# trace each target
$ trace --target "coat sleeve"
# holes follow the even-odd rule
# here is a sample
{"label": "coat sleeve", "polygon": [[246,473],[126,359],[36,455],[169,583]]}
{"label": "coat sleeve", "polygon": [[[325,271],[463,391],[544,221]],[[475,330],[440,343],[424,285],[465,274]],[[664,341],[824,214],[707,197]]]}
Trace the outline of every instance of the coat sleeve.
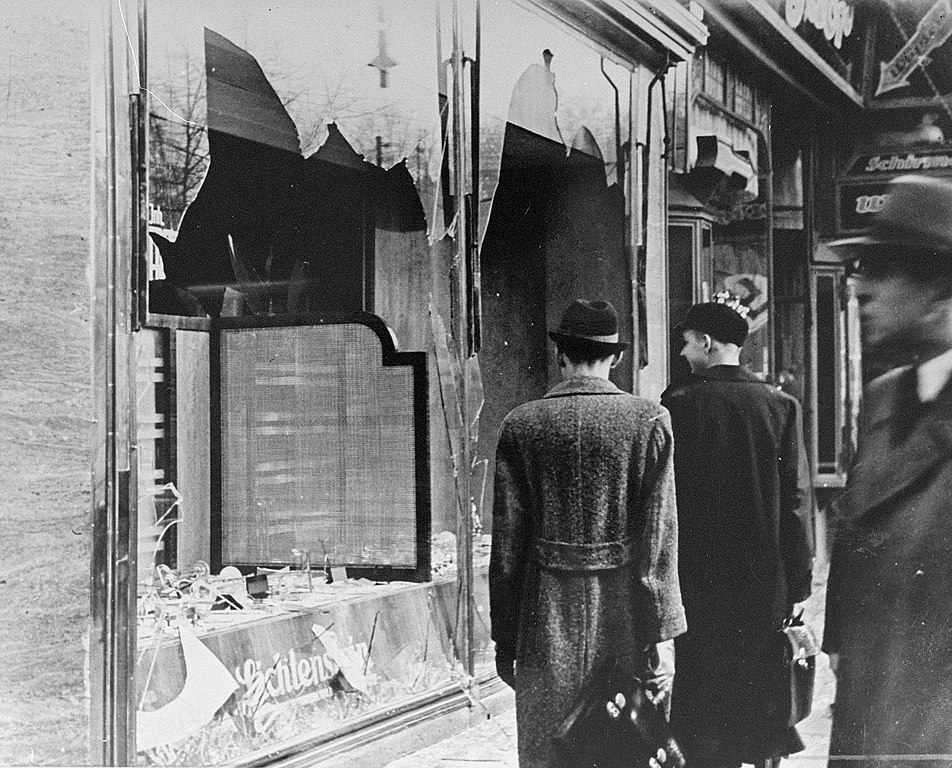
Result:
{"label": "coat sleeve", "polygon": [[531,540],[531,526],[529,492],[526,470],[518,445],[508,426],[504,421],[497,445],[495,461],[492,543],[489,574],[491,635],[496,644],[497,658],[514,659],[516,655],[522,586]]}
{"label": "coat sleeve", "polygon": [[779,545],[785,571],[787,590],[787,602],[791,604],[805,600],[811,593],[813,554],[813,493],[802,428],[802,418],[799,404],[791,397],[789,415],[784,432],[780,454],[780,465],[781,499],[779,532],[780,540]]}
{"label": "coat sleeve", "polygon": [[842,637],[841,633],[842,605],[842,593],[846,576],[844,564],[846,559],[843,543],[845,538],[842,531],[834,529],[832,537],[832,547],[827,587],[823,634],[821,650],[828,654],[840,652]]}
{"label": "coat sleeve", "polygon": [[831,549],[821,650],[827,653],[839,653],[841,648],[843,615],[846,604],[844,593],[853,567],[848,564],[849,550],[854,547],[850,525],[844,520],[840,510],[842,505],[849,502],[853,468],[861,458],[860,448],[871,427],[872,415],[878,405],[877,401],[881,397],[883,377],[872,382],[864,395],[858,421],[858,444],[852,460],[846,488],[838,500],[832,504],[828,514]]}
{"label": "coat sleeve", "polygon": [[642,587],[647,594],[646,602],[648,614],[645,618],[645,643],[658,643],[686,632],[687,625],[678,576],[678,529],[674,474],[674,440],[669,413],[665,410],[655,420],[650,434],[644,472],[641,482],[641,503],[645,525],[641,536],[639,573]]}

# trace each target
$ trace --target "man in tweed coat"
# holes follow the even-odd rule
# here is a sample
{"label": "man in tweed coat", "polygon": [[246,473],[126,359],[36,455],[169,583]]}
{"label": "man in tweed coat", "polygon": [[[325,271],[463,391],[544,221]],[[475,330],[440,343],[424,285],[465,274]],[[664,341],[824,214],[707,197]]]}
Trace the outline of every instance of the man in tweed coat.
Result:
{"label": "man in tweed coat", "polygon": [[674,667],[662,671],[655,645],[686,631],[677,573],[677,528],[673,468],[673,440],[668,413],[661,407],[622,391],[608,380],[626,345],[618,342],[617,315],[609,302],[578,300],[567,308],[558,330],[548,333],[555,342],[563,381],[540,399],[516,408],[504,420],[497,445],[490,582],[491,621],[498,673],[516,692],[520,765],[524,768],[555,765],[551,737],[578,697],[598,654],[611,652],[642,674],[653,675],[660,688],[669,687]]}

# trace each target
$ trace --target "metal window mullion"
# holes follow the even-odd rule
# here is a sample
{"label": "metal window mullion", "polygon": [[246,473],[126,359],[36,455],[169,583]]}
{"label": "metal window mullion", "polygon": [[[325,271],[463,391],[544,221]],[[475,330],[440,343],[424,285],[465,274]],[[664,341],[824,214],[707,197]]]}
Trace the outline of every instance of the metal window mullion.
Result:
{"label": "metal window mullion", "polygon": [[468,269],[470,228],[467,220],[465,163],[466,157],[464,119],[466,94],[461,19],[459,0],[453,0],[452,103],[452,119],[453,129],[452,150],[456,244],[453,274],[457,288],[458,310],[454,319],[454,337],[463,374],[460,378],[459,394],[463,420],[462,446],[458,476],[459,489],[458,498],[464,503],[459,511],[458,538],[458,561],[459,595],[464,604],[458,607],[459,624],[457,641],[460,660],[467,675],[473,676],[475,665],[473,626],[473,534],[470,508],[472,463],[470,433],[472,427],[468,399],[469,384],[468,379],[469,338],[470,334]]}

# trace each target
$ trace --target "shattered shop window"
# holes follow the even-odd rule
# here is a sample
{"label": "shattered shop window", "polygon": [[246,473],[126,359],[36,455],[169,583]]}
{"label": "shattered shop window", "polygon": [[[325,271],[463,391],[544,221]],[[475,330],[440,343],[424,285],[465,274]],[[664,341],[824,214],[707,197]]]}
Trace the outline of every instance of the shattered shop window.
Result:
{"label": "shattered shop window", "polygon": [[210,316],[306,314],[333,320],[360,310],[373,311],[379,262],[394,255],[379,252],[380,232],[429,232],[427,221],[442,220],[439,184],[441,133],[434,6],[430,0],[409,0],[397,12],[386,3],[327,0],[318,5],[302,1],[280,3],[164,0],[150,4],[148,18],[149,178],[148,309],[153,315]]}

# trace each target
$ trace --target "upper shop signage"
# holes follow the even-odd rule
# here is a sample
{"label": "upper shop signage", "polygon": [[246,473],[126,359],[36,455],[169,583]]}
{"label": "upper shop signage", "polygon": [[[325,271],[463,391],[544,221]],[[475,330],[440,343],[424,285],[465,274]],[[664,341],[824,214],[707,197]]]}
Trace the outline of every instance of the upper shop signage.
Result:
{"label": "upper shop signage", "polygon": [[843,0],[785,0],[784,15],[787,22],[795,30],[803,21],[807,21],[823,33],[825,39],[837,49],[841,48],[844,38],[849,37],[853,30],[855,15],[854,7]]}
{"label": "upper shop signage", "polygon": [[880,62],[880,77],[875,96],[879,96],[888,91],[909,85],[909,78],[913,71],[927,60],[932,51],[945,43],[952,35],[952,0],[938,0],[922,18],[917,26],[916,31],[889,62]]}
{"label": "upper shop signage", "polygon": [[849,175],[858,176],[866,176],[880,174],[890,174],[913,171],[952,170],[952,151],[946,150],[929,150],[901,153],[868,154],[859,156],[853,163],[849,171]]}

